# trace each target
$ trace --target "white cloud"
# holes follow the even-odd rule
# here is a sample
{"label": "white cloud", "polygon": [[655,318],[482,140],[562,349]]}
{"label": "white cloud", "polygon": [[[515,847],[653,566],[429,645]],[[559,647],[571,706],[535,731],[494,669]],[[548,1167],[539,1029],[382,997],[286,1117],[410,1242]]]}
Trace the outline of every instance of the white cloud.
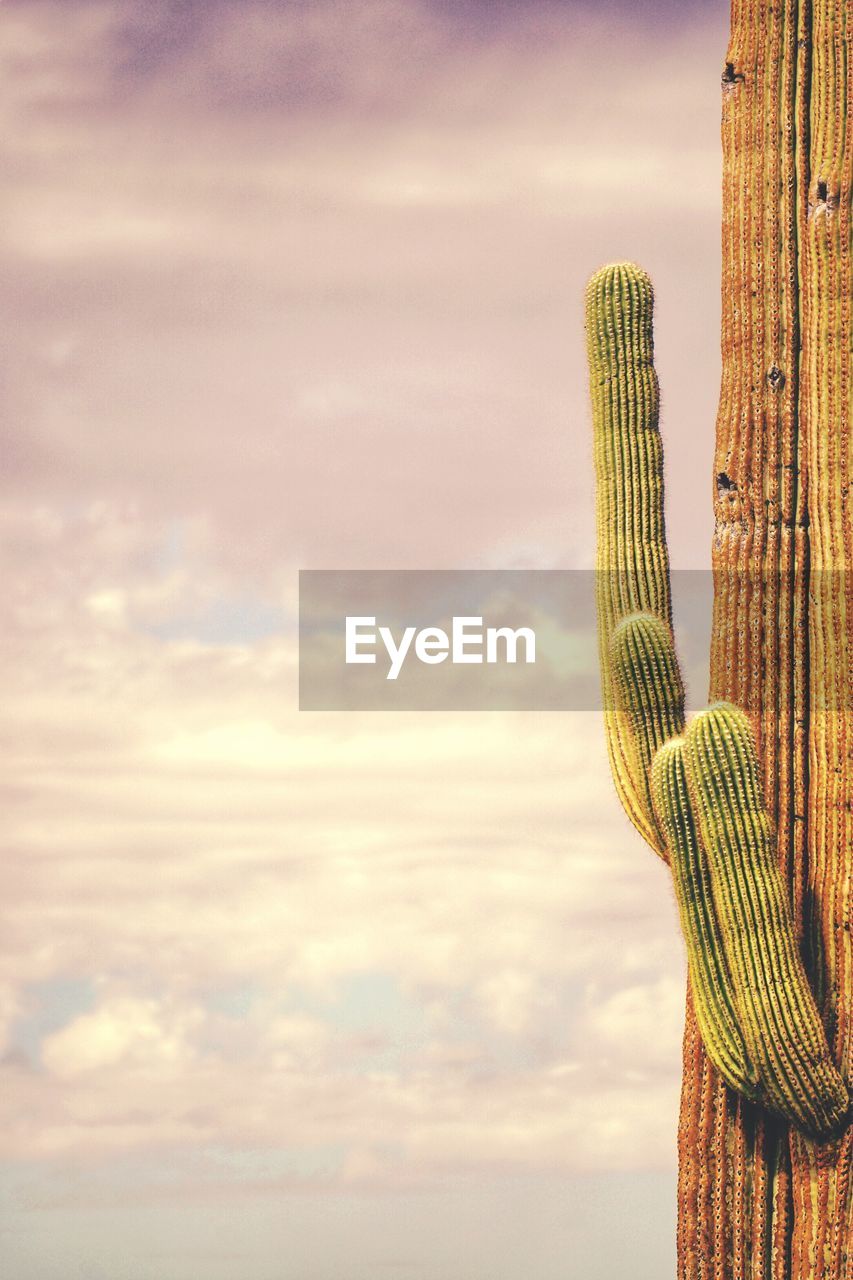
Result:
{"label": "white cloud", "polygon": [[[341,1149],[328,1185],[397,1189],[460,1170],[643,1169],[673,1162],[683,964],[666,872],[635,838],[612,796],[599,722],[593,715],[300,716],[295,709],[294,566],[588,564],[593,526],[580,300],[588,271],[622,252],[649,262],[658,284],[674,535],[706,547],[695,509],[696,435],[679,424],[714,418],[716,312],[718,240],[716,56],[703,29],[646,41],[631,27],[608,33],[606,77],[596,21],[537,39],[459,42],[428,26],[419,7],[380,3],[338,41],[334,6],[313,5],[303,38],[318,52],[298,103],[272,74],[281,47],[255,7],[203,6],[215,26],[156,44],[159,9],[115,44],[137,6],[19,6],[11,36],[26,46],[5,80],[9,186],[8,275],[17,323],[9,332],[11,462],[4,470],[2,664],[7,868],[0,914],[0,1024],[7,1024],[2,1151],[7,1160],[108,1162],[128,1153]],[[95,1008],[42,1031],[38,1051],[16,1039],[33,988],[70,976],[94,984]],[[198,633],[205,608],[248,598],[283,615],[281,634],[222,643]],[[346,984],[362,974],[385,975],[401,994],[398,1032],[357,1005]],[[247,1008],[223,1013],[214,996],[248,986]],[[371,55],[349,59],[349,77],[328,77],[346,44]]]}
{"label": "white cloud", "polygon": [[95,1011],[80,1016],[44,1040],[40,1054],[48,1071],[60,1077],[77,1075],[83,1073],[137,1066],[168,1069],[181,1061],[188,1049],[188,1034],[199,1018],[194,1010],[175,1011],[166,1009],[156,1000],[119,996],[108,1001]]}
{"label": "white cloud", "polygon": [[664,974],[644,983],[627,986],[605,997],[596,992],[591,1003],[586,1029],[595,1047],[611,1061],[622,1061],[641,1071],[663,1071],[671,1073],[680,1051],[684,1020],[685,988],[684,974],[680,966],[678,972],[671,975]]}

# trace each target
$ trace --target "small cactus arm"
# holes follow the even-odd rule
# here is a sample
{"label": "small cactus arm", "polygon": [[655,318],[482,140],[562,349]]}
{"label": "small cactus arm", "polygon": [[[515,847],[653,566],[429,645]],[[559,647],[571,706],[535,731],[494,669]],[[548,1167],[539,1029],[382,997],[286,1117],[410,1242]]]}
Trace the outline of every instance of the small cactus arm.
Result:
{"label": "small cactus arm", "polygon": [[587,293],[587,326],[594,434],[598,530],[597,589],[602,684],[609,751],[616,788],[630,818],[656,852],[670,864],[686,948],[696,1018],[709,1059],[732,1090],[776,1112],[809,1137],[827,1140],[844,1123],[849,1107],[848,1091],[835,1065],[798,948],[787,892],[775,855],[760,787],[757,755],[748,717],[729,703],[716,703],[685,726],[683,689],[672,637],[669,571],[663,512],[663,459],[658,424],[658,387],[653,365],[651,284],[645,273],[631,264],[607,265],[592,278]]}

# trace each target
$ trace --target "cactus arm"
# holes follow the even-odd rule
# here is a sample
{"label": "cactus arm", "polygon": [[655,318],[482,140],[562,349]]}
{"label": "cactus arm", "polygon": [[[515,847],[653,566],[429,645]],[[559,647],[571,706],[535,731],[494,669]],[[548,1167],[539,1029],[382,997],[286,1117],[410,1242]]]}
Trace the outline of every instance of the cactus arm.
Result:
{"label": "cactus arm", "polygon": [[634,753],[641,773],[645,805],[655,819],[658,848],[666,848],[666,839],[657,819],[650,788],[651,765],[656,752],[667,741],[681,734],[684,728],[684,690],[670,627],[659,618],[646,613],[636,613],[621,620],[613,629],[610,645],[610,663],[616,708],[631,731]]}
{"label": "cactus arm", "polygon": [[633,614],[616,624],[611,639],[611,668],[617,705],[631,726],[637,757],[647,780],[647,792],[661,842],[669,854],[687,956],[697,1020],[710,1059],[730,1086],[750,1098],[758,1098],[758,1077],[745,1048],[731,994],[732,985],[714,911],[706,859],[699,840],[687,789],[681,734],[684,729],[684,692],[670,628],[660,619],[647,614]]}
{"label": "cactus arm", "polygon": [[641,611],[671,623],[669,568],[663,516],[662,449],[658,427],[659,393],[653,362],[652,316],[653,292],[647,273],[630,263],[603,267],[591,279],[586,294],[586,323],[593,418],[597,530],[596,584],[601,675],[608,749],[615,786],[628,816],[654,850],[664,855],[649,800],[648,784],[629,717],[618,709],[610,649],[615,626],[627,615]]}
{"label": "cactus arm", "polygon": [[684,729],[683,687],[672,640],[669,571],[663,516],[662,448],[658,428],[658,388],[652,360],[652,290],[645,272],[629,264],[605,267],[592,278],[587,293],[587,329],[593,414],[598,534],[596,581],[602,685],[609,752],[617,791],[630,818],[657,853],[671,861],[699,1028],[710,1059],[725,1081],[747,1098],[761,1100],[809,1136],[824,1138],[834,1133],[847,1117],[851,1100],[835,1064],[799,952],[791,911],[772,841],[759,781],[758,764],[749,720],[731,704],[715,704]]}
{"label": "cactus arm", "polygon": [[684,753],[688,785],[708,863],[714,906],[733,983],[740,1025],[750,1055],[759,1072],[766,1103],[812,1137],[825,1138],[837,1130],[847,1116],[850,1101],[846,1087],[834,1063],[796,943],[790,907],[781,874],[774,855],[769,821],[763,806],[755,747],[749,719],[733,705],[719,702],[694,718],[686,731]]}
{"label": "cactus arm", "polygon": [[682,931],[686,946],[690,981],[697,1021],[709,1058],[729,1086],[750,1099],[759,1098],[758,1075],[749,1057],[738,1023],[738,1016],[732,998],[732,985],[719,928],[714,911],[707,858],[700,842],[688,791],[682,738],[674,738],[659,749],[652,764],[651,783],[655,811],[669,851]]}
{"label": "cactus arm", "polygon": [[725,1080],[743,1096],[760,1099],[809,1135],[825,1138],[845,1119],[851,1101],[833,1059],[797,947],[794,926],[763,803],[756,754],[748,719],[732,705],[720,704],[699,715],[684,732],[683,688],[672,641],[669,575],[663,518],[662,450],[658,428],[658,389],[652,361],[652,291],[646,275],[634,266],[606,266],[591,279],[587,295],[587,323],[593,407],[598,531],[597,594],[602,681],[611,764],[618,791],[629,816],[657,853],[670,858],[699,1026],[709,1057]]}

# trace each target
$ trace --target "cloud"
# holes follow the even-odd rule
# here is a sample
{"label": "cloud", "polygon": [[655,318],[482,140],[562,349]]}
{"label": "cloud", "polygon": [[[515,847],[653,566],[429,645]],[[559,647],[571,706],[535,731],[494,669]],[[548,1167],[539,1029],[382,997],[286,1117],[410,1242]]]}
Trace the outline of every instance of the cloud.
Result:
{"label": "cloud", "polygon": [[[560,1179],[673,1166],[684,964],[666,872],[640,845],[613,798],[597,715],[297,713],[296,567],[589,567],[594,525],[580,302],[585,278],[603,259],[641,258],[655,274],[669,469],[669,525],[681,564],[705,553],[709,527],[696,516],[697,439],[710,451],[717,370],[719,14],[669,6],[460,4],[56,3],[16,0],[0,25],[7,214],[0,254],[8,310],[0,600],[0,691],[4,704],[4,897],[0,904],[3,1160],[26,1176],[14,1204],[130,1205],[223,1205],[270,1190],[389,1205],[392,1196],[486,1185],[490,1178]],[[426,1257],[454,1244],[429,1226]],[[56,1239],[40,1221],[20,1239]]]}
{"label": "cloud", "polygon": [[[604,997],[592,1001],[585,1030],[595,1043],[598,1050],[606,1054],[610,1061],[624,1061],[627,1053],[634,1069],[640,1071],[667,1071],[671,1066],[681,1041],[684,1018],[684,983],[682,973],[667,973],[640,984],[626,986]],[[654,1028],[654,1035],[649,1034],[649,1028]]]}
{"label": "cloud", "polygon": [[[678,1038],[669,1035],[637,1085],[638,1045],[645,1024],[660,1026],[683,965],[665,873],[638,848],[611,797],[600,727],[594,714],[299,715],[294,709],[293,634],[231,646],[159,639],[134,624],[156,565],[133,513],[104,506],[68,523],[43,514],[7,527],[18,548],[45,547],[40,574],[12,559],[7,566],[13,615],[5,629],[7,839],[17,852],[5,902],[0,976],[10,993],[9,1050],[22,1050],[13,1015],[27,985],[72,976],[95,983],[95,1003],[42,1035],[28,1070],[14,1057],[5,1068],[10,1119],[6,1156],[96,1156],[211,1143],[322,1146],[338,1141],[352,1154],[334,1176],[367,1179],[377,1141],[400,1150],[380,1180],[407,1185],[463,1158],[472,1167],[645,1167],[669,1150]],[[392,974],[398,996],[348,985],[358,974]],[[213,995],[249,985],[235,1011],[219,1011]]]}
{"label": "cloud", "polygon": [[192,1017],[168,1015],[157,1001],[126,997],[111,1000],[92,1013],[83,1015],[45,1039],[41,1049],[42,1061],[49,1072],[61,1078],[116,1068],[123,1070],[135,1064],[172,1066],[185,1050],[187,1032]]}
{"label": "cloud", "polygon": [[[6,87],[9,190],[4,265],[17,319],[10,344],[7,416],[13,480],[57,504],[110,497],[137,504],[149,524],[191,520],[208,528],[211,555],[243,582],[300,564],[473,565],[524,541],[527,563],[588,563],[591,517],[580,301],[585,278],[601,260],[625,253],[645,260],[659,282],[661,359],[674,467],[694,462],[679,421],[714,418],[716,315],[697,311],[695,297],[717,293],[718,97],[706,28],[677,26],[666,35],[636,18],[625,28],[578,8],[546,7],[520,40],[517,11],[460,43],[453,13],[386,1],[368,6],[269,6],[71,6],[60,25],[53,5],[16,6]],[[276,80],[298,95],[286,50],[304,70],[325,62],[339,101],[255,102]],[[706,548],[693,503],[672,486],[677,541]],[[228,88],[231,62],[243,67],[244,97]],[[40,76],[58,81],[44,98]]]}

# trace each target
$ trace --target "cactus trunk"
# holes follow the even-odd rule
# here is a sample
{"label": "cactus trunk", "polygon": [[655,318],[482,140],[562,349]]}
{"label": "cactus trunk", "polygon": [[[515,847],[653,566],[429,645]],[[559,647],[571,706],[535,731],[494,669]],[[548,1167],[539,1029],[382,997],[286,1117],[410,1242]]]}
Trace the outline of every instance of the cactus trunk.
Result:
{"label": "cactus trunk", "polygon": [[645,274],[630,266],[606,267],[593,278],[587,297],[599,522],[599,615],[608,740],[616,787],[634,824],[669,864],[688,952],[689,982],[679,1143],[678,1280],[853,1280],[853,1134],[849,1094],[853,1064],[853,711],[853,599],[847,569],[853,557],[853,212],[853,133],[850,119],[852,0],[733,0],[731,38],[722,79],[724,168],[722,378],[715,460],[714,610],[709,709],[684,728],[679,678],[672,645],[655,375],[651,363],[651,288]]}
{"label": "cactus trunk", "polygon": [[[853,11],[847,0],[776,4],[735,0],[723,88],[724,171],[722,381],[715,461],[714,613],[710,697],[727,699],[751,714],[763,767],[765,803],[775,831],[777,858],[790,887],[796,927],[833,1053],[844,1079],[851,1079],[851,913],[853,763],[848,756],[853,726],[847,705],[852,654],[847,569],[852,529],[848,477],[851,432],[851,177],[848,57]],[[822,1146],[728,1091],[708,1062],[692,1016],[686,1034],[680,1142],[679,1275],[687,1280],[716,1276],[788,1280],[853,1280],[853,1131]]]}

